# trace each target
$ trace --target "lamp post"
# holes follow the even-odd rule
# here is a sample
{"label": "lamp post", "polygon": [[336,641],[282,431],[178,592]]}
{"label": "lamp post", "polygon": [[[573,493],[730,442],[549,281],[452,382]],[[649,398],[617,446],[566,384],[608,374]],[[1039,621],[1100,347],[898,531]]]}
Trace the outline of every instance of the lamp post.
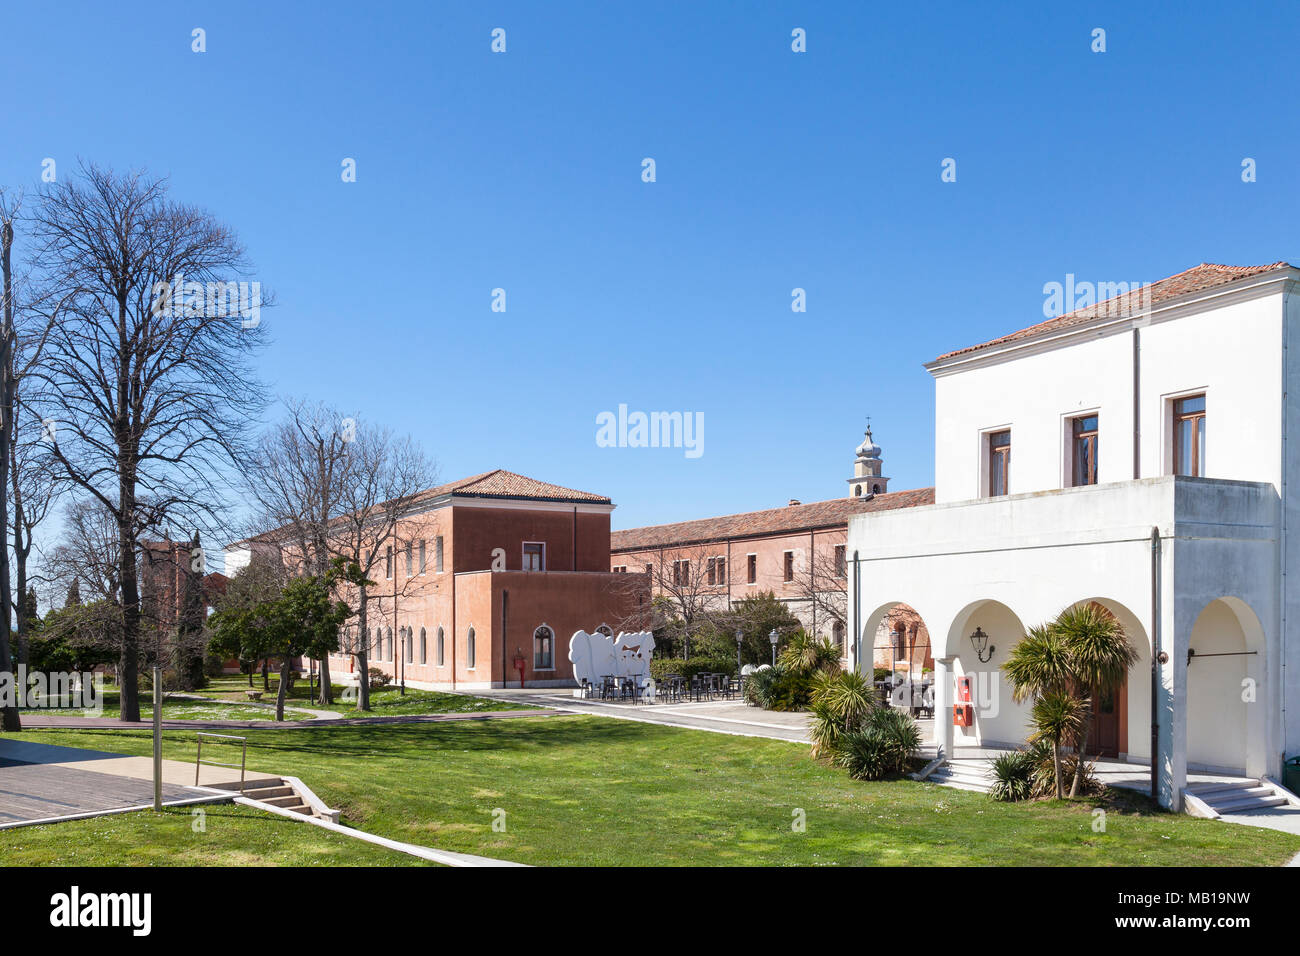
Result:
{"label": "lamp post", "polygon": [[769,640],[771,644],[772,654],[772,666],[775,667],[777,660],[777,646],[779,638],[778,631],[774,627],[769,634]]}
{"label": "lamp post", "polygon": [[741,651],[743,639],[743,631],[738,629],[735,635],[737,646],[737,678],[741,678],[741,669],[742,665],[741,660]]}
{"label": "lamp post", "polygon": [[[981,627],[977,626],[976,631],[969,636],[976,652],[978,660],[982,663],[987,663],[992,657],[996,649],[995,646],[988,645],[989,637],[985,632],[983,632]],[[985,651],[987,647],[987,656],[985,656]]]}

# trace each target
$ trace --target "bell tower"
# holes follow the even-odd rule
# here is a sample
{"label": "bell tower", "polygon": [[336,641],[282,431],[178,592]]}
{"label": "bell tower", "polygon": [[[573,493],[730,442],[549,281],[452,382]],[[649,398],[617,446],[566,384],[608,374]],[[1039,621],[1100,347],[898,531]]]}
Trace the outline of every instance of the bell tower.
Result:
{"label": "bell tower", "polygon": [[850,497],[867,497],[886,492],[889,479],[882,474],[882,449],[874,442],[869,417],[864,440],[857,448],[854,464],[854,476],[848,479]]}

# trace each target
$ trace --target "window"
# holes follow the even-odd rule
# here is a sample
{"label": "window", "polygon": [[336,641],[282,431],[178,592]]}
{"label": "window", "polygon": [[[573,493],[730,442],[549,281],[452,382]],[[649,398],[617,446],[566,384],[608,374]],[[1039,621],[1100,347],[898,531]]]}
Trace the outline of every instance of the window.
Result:
{"label": "window", "polygon": [[372,651],[373,657],[377,660],[382,659],[382,650],[383,646],[382,637],[382,632],[380,628],[376,627],[374,633],[374,641]]}
{"label": "window", "polygon": [[392,578],[393,574],[393,549],[391,545],[386,548],[385,569],[385,578]]}
{"label": "window", "polygon": [[384,660],[393,660],[393,636],[391,628],[387,628],[385,633],[386,643],[385,653],[383,657]]}
{"label": "window", "polygon": [[596,628],[596,632],[604,635],[607,637],[614,637],[613,630],[606,624],[603,623]]}
{"label": "window", "polygon": [[553,657],[553,633],[549,627],[542,625],[534,631],[534,670],[549,670],[554,668]]}
{"label": "window", "polygon": [[414,663],[414,635],[413,628],[404,628],[405,658],[407,663]]}
{"label": "window", "polygon": [[685,560],[674,560],[672,566],[672,578],[674,586],[685,586],[689,584],[690,573],[689,566],[689,562]]}
{"label": "window", "polygon": [[440,573],[444,571],[444,537],[440,535],[435,538],[435,570]]}
{"label": "window", "polygon": [[838,577],[847,577],[846,545],[836,545],[834,548],[834,562],[835,572]]}
{"label": "window", "polygon": [[443,627],[439,626],[436,637],[436,658],[437,666],[441,667],[445,666],[445,633]]}
{"label": "window", "polygon": [[427,568],[426,545],[426,539],[421,539],[419,543],[419,575],[425,575]]}
{"label": "window", "polygon": [[1008,495],[1011,442],[1010,430],[990,433],[987,438],[989,467],[988,482],[988,496]]}
{"label": "window", "polygon": [[476,665],[476,636],[474,627],[472,626],[468,629],[466,651],[467,667],[472,670]]}
{"label": "window", "polygon": [[843,621],[835,620],[832,629],[832,638],[834,643],[840,652],[841,656],[844,656],[845,634],[845,625]]}
{"label": "window", "polygon": [[612,568],[613,573],[627,573],[627,565],[617,565]]}
{"label": "window", "polygon": [[538,542],[523,542],[523,571],[545,571],[545,564],[544,543]]}
{"label": "window", "polygon": [[413,550],[413,541],[408,541],[406,545],[405,552],[406,578],[413,576],[414,569]]}
{"label": "window", "polygon": [[757,555],[750,552],[747,556],[747,584],[755,584],[757,580]]}
{"label": "window", "polygon": [[1205,459],[1206,415],[1205,394],[1177,399],[1173,404],[1174,448],[1174,475],[1205,476]]}
{"label": "window", "polygon": [[651,576],[653,572],[653,566],[650,564],[646,564],[644,573],[648,576]]}
{"label": "window", "polygon": [[421,626],[419,644],[419,664],[427,664],[427,636],[425,628]]}
{"label": "window", "polygon": [[706,566],[706,580],[708,585],[714,585],[717,583],[716,572],[716,563],[717,559],[712,557],[707,559]]}
{"label": "window", "polygon": [[794,578],[794,551],[785,551],[783,557],[783,580],[786,582],[792,582]]}
{"label": "window", "polygon": [[725,585],[728,583],[727,579],[726,556],[718,556],[708,559],[707,572],[707,580],[710,585]]}
{"label": "window", "polygon": [[1096,484],[1098,463],[1098,432],[1099,416],[1095,414],[1071,419],[1071,485],[1075,487]]}

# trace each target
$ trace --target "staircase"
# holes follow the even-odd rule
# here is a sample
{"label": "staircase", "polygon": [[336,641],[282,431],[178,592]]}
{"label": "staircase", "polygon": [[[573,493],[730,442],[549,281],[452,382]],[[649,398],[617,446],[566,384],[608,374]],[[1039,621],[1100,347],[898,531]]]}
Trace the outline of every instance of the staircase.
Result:
{"label": "staircase", "polygon": [[925,780],[953,788],[985,793],[989,792],[992,782],[990,772],[992,763],[986,758],[957,758],[946,763],[935,769]]}
{"label": "staircase", "polygon": [[281,778],[273,781],[257,780],[256,786],[245,789],[241,795],[247,798],[309,816],[314,816],[313,809],[293,787]]}
{"label": "staircase", "polygon": [[1257,780],[1240,779],[1236,780],[1226,779],[1221,781],[1191,784],[1185,789],[1186,793],[1202,801],[1218,814],[1231,814],[1286,805],[1290,802],[1271,786]]}

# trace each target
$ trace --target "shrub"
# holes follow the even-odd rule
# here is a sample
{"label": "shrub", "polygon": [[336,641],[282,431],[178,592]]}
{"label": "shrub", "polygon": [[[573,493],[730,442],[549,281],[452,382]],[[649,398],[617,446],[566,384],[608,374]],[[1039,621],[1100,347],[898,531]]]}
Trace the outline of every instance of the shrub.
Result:
{"label": "shrub", "polygon": [[[1036,797],[1056,797],[1055,766],[1051,743],[1045,739],[1030,744],[1026,752],[1030,756],[1032,765],[1032,795]],[[1080,780],[1080,793],[1087,794],[1100,792],[1102,786],[1094,775],[1094,763],[1084,757]],[[1063,753],[1061,757],[1062,775],[1063,779],[1071,779],[1079,767],[1079,757],[1072,753]]]}
{"label": "shrub", "polygon": [[733,677],[736,673],[736,662],[734,658],[693,656],[688,660],[677,658],[653,658],[650,663],[651,678],[660,683],[666,676],[674,674],[688,680],[700,673],[723,673]]}
{"label": "shrub", "polygon": [[834,672],[840,670],[840,653],[838,648],[830,639],[814,637],[801,630],[793,635],[779,656],[779,662],[787,672],[811,674],[818,671]]}
{"label": "shrub", "polygon": [[1034,754],[1025,750],[1018,750],[1002,754],[993,761],[992,770],[994,781],[990,789],[990,794],[994,799],[1004,801],[1019,801],[1027,799],[1033,794],[1036,762]]}
{"label": "shrub", "polygon": [[920,744],[921,734],[915,720],[904,710],[892,708],[874,708],[859,729],[842,734],[832,759],[835,765],[847,771],[852,779],[875,780],[905,772],[913,754]]}
{"label": "shrub", "polygon": [[380,689],[388,685],[391,679],[389,675],[381,669],[377,667],[370,667],[368,670],[368,686],[372,689]]}
{"label": "shrub", "polygon": [[813,717],[811,732],[813,757],[831,756],[838,747],[839,738],[845,733],[861,728],[871,711],[877,706],[874,688],[858,672],[821,672],[814,676],[811,695],[811,709]]}
{"label": "shrub", "polygon": [[875,667],[873,673],[873,681],[881,681],[890,679],[893,673],[891,669],[882,667]]}
{"label": "shrub", "polygon": [[765,667],[748,676],[745,682],[744,694],[747,701],[767,710],[782,711],[795,711],[806,710],[811,703],[812,685],[812,675],[792,672],[779,665],[775,667]]}

